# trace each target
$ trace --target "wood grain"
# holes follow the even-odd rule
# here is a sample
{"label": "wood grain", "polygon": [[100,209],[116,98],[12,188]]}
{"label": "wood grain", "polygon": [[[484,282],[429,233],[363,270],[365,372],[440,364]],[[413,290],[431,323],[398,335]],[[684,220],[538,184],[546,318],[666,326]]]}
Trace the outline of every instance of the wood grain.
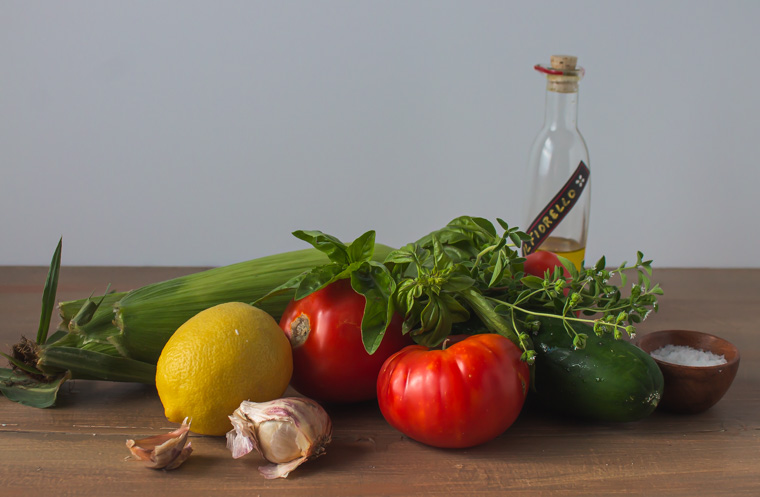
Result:
{"label": "wood grain", "polygon": [[[166,420],[154,387],[78,380],[64,384],[57,407],[42,410],[24,407],[0,397],[0,495],[116,495],[139,494],[172,495],[327,495],[335,497],[361,495],[677,495],[758,495],[760,482],[760,345],[757,312],[760,307],[760,270],[715,270],[661,269],[653,277],[665,288],[660,310],[639,327],[640,333],[669,328],[696,329],[721,336],[738,345],[743,358],[732,389],[713,409],[690,417],[657,411],[639,423],[601,424],[561,418],[530,401],[516,423],[505,434],[484,445],[468,450],[440,450],[411,441],[387,425],[374,402],[350,406],[327,406],[335,425],[335,437],[326,455],[299,468],[286,480],[268,481],[255,468],[263,462],[254,455],[233,461],[221,437],[191,436],[194,454],[179,470],[168,472],[147,470],[138,462],[127,459],[125,440],[168,431],[176,426]],[[0,266],[0,347],[5,351],[22,335],[35,335],[46,268]],[[124,290],[198,270],[194,268],[62,268],[58,300],[81,298],[111,283],[116,290]]]}

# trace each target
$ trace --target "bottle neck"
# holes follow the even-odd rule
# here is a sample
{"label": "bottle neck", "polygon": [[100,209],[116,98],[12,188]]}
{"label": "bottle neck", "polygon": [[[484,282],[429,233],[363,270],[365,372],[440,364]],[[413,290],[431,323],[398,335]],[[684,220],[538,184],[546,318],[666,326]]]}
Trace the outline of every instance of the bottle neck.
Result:
{"label": "bottle neck", "polygon": [[545,120],[544,127],[549,127],[553,129],[562,128],[576,130],[577,126],[578,92],[567,93],[563,93],[547,90],[546,95]]}

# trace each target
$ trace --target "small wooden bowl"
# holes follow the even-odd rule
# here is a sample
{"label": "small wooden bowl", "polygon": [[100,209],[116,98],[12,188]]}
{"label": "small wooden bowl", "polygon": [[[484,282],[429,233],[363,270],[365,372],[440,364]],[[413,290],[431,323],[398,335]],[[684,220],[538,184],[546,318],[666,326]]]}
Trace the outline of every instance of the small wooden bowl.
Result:
{"label": "small wooden bowl", "polygon": [[668,344],[692,347],[724,356],[727,363],[714,366],[687,366],[670,363],[654,359],[662,372],[665,381],[663,396],[658,407],[675,413],[692,414],[702,412],[716,404],[728,390],[737,372],[740,360],[739,351],[733,344],[719,337],[705,333],[687,330],[661,330],[644,335],[636,341],[636,345],[648,354]]}

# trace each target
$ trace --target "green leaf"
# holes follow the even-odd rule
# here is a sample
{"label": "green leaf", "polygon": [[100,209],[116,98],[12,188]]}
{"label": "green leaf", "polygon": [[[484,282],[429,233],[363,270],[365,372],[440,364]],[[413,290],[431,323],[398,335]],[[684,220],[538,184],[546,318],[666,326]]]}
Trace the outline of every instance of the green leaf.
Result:
{"label": "green leaf", "polygon": [[373,354],[379,346],[393,314],[391,298],[396,288],[395,280],[385,266],[379,263],[369,262],[364,262],[359,268],[351,273],[351,285],[354,291],[365,297],[365,307],[361,325],[363,345],[369,354]]}
{"label": "green leaf", "polygon": [[470,217],[472,223],[478,227],[483,231],[492,237],[496,237],[496,232],[495,228],[491,222],[484,218],[478,217]]}
{"label": "green leaf", "polygon": [[321,289],[340,278],[340,276],[346,276],[349,271],[344,265],[337,263],[332,263],[317,267],[306,273],[301,280],[296,290],[294,298],[296,300],[302,299],[314,292]]}
{"label": "green leaf", "polygon": [[642,266],[649,276],[652,276],[652,270],[651,265],[652,261],[651,260],[643,263]]}
{"label": "green leaf", "polygon": [[446,281],[442,287],[443,290],[449,292],[458,292],[471,287],[475,284],[475,280],[465,273],[455,272],[448,277]]}
{"label": "green leaf", "polygon": [[523,238],[516,232],[510,232],[508,236],[514,245],[518,248],[522,247]]}
{"label": "green leaf", "polygon": [[451,323],[459,323],[464,322],[470,319],[470,314],[466,307],[465,307],[451,295],[447,294],[441,294],[440,297],[441,302],[447,310],[451,318]]}
{"label": "green leaf", "polygon": [[271,297],[285,293],[294,290],[299,287],[301,281],[309,274],[309,270],[304,272],[289,279],[289,280],[275,288],[266,294],[250,304],[256,307],[259,302],[266,300]]}
{"label": "green leaf", "polygon": [[455,261],[459,263],[468,262],[471,260],[471,254],[467,251],[458,247],[450,245],[444,245],[443,247],[444,251],[449,258],[454,262]]}
{"label": "green leaf", "polygon": [[523,285],[531,289],[542,289],[544,280],[536,276],[530,275],[522,278],[521,281]]}
{"label": "green leaf", "polygon": [[50,265],[43,292],[40,320],[36,339],[36,343],[40,345],[45,343],[50,325],[51,318],[55,305],[55,301],[61,261],[62,237],[61,237],[54,252]]}
{"label": "green leaf", "polygon": [[639,270],[638,273],[638,283],[642,286],[644,290],[649,290],[651,283],[650,279],[643,271]]}
{"label": "green leaf", "polygon": [[504,269],[503,253],[499,251],[493,273],[488,285],[489,288],[493,287],[494,285],[502,280],[504,273]]}
{"label": "green leaf", "polygon": [[62,375],[49,382],[37,380],[20,373],[4,368],[0,370],[0,392],[10,400],[28,406],[42,408],[50,407],[55,404],[56,398],[61,385],[65,380],[69,378],[69,374]]}
{"label": "green leaf", "polygon": [[361,262],[370,260],[374,252],[376,234],[374,230],[370,230],[360,236],[349,245],[347,250],[349,259],[352,262]]}
{"label": "green leaf", "polygon": [[445,269],[451,267],[453,263],[449,256],[446,253],[440,241],[437,237],[433,237],[433,249],[434,267],[439,270]]}
{"label": "green leaf", "polygon": [[606,260],[605,256],[602,256],[599,260],[595,266],[595,270],[598,272],[604,270],[606,266]]}
{"label": "green leaf", "polygon": [[568,259],[562,256],[557,255],[558,259],[564,268],[569,272],[570,276],[574,279],[578,276],[579,273],[574,263]]}
{"label": "green leaf", "polygon": [[419,316],[415,314],[411,314],[406,316],[402,324],[402,334],[409,334],[419,323]]}
{"label": "green leaf", "polygon": [[420,344],[430,347],[438,346],[450,334],[452,323],[452,318],[450,313],[443,302],[436,296],[431,297],[421,314],[421,328],[420,333],[416,336],[415,341]]}
{"label": "green leaf", "polygon": [[434,296],[431,296],[420,315],[420,322],[423,333],[429,331],[435,328],[440,316],[440,306]]}
{"label": "green leaf", "polygon": [[411,245],[407,245],[407,246],[393,251],[387,255],[384,262],[386,263],[403,264],[413,263],[416,260],[414,252],[414,247]]}
{"label": "green leaf", "polygon": [[308,231],[302,230],[293,231],[294,236],[311,244],[317,249],[326,254],[331,261],[335,263],[347,265],[351,262],[346,245],[335,237],[316,230]]}

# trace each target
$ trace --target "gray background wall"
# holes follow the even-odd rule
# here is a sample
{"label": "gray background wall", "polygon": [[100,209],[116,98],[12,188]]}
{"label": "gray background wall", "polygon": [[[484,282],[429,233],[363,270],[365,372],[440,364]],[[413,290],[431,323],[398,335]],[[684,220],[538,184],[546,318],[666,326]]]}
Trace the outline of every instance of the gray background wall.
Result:
{"label": "gray background wall", "polygon": [[760,1],[576,1],[572,2],[442,1],[141,1],[22,2],[0,1],[0,264],[47,264],[59,235],[64,238],[64,265],[220,265],[305,246],[289,234],[296,229],[321,229],[348,241],[368,229],[377,229],[378,239],[393,246],[412,241],[463,213],[507,220],[521,227],[528,149],[543,120],[545,84],[532,67],[555,53],[575,53],[588,72],[581,84],[579,123],[590,149],[593,186],[588,259],[631,260],[640,249],[659,266],[758,267],[758,165],[760,64],[758,60]]}

